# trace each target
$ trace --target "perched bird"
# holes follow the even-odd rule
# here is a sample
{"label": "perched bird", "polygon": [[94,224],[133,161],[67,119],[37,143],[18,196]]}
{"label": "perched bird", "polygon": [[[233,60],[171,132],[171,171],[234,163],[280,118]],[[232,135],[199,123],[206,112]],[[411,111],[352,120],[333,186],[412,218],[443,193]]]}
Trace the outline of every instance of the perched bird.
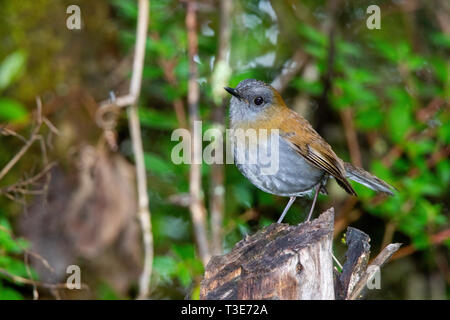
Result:
{"label": "perched bird", "polygon": [[[290,197],[289,201],[278,221],[280,223],[297,197],[307,195],[314,191],[314,199],[307,220],[311,218],[319,192],[326,194],[326,183],[330,177],[334,178],[337,182],[347,193],[356,196],[356,192],[347,179],[355,181],[373,190],[392,195],[395,188],[361,168],[345,162],[338,157],[327,142],[314,130],[309,122],[301,116],[287,107],[279,93],[271,86],[261,81],[253,79],[247,79],[240,82],[236,88],[224,87],[226,91],[232,95],[230,102],[230,123],[232,132],[252,129],[257,132],[269,131],[268,138],[244,143],[234,143],[234,155],[236,165],[242,174],[261,190],[276,195]],[[263,169],[268,166],[257,155],[254,161],[237,161],[236,155],[271,151],[269,141],[276,142],[277,148],[270,157],[277,156],[277,170],[269,174],[264,174]],[[231,138],[238,139],[237,135],[233,134]]]}

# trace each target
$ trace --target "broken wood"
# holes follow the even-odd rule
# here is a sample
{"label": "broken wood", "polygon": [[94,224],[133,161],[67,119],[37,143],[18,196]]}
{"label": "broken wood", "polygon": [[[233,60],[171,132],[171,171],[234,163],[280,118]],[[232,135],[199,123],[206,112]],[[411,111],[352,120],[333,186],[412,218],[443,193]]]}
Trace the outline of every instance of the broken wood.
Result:
{"label": "broken wood", "polygon": [[334,209],[330,208],[316,219],[310,222],[305,222],[293,227],[287,224],[273,224],[242,240],[236,244],[232,251],[224,255],[212,257],[207,266],[200,290],[200,299],[210,300],[237,299],[241,300],[274,299],[287,300],[352,299],[361,298],[366,284],[371,278],[377,269],[373,266],[381,267],[399,247],[401,244],[391,244],[376,258],[371,266],[367,267],[370,254],[369,237],[362,231],[349,227],[346,236],[347,247],[346,260],[342,272],[338,272],[333,266],[332,257],[332,243],[334,227]]}

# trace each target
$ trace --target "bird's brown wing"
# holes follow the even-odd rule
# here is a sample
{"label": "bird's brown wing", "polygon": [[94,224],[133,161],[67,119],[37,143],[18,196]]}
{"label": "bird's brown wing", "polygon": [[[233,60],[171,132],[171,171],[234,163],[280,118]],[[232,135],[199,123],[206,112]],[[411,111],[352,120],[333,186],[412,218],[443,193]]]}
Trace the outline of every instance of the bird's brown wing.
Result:
{"label": "bird's brown wing", "polygon": [[330,146],[312,127],[308,121],[290,109],[286,109],[286,114],[283,118],[284,120],[279,124],[283,138],[302,156],[312,164],[317,167],[323,170],[334,177],[340,186],[350,194],[355,195],[357,194],[351,185],[347,180],[343,162],[334,152]]}

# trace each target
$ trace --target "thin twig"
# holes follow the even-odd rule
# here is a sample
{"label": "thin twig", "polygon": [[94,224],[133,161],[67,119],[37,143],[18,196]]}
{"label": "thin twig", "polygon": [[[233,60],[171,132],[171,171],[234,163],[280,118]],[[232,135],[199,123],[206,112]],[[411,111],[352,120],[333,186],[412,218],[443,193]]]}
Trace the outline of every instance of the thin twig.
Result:
{"label": "thin twig", "polygon": [[127,107],[130,134],[132,142],[136,171],[138,202],[138,215],[141,227],[144,247],[144,265],[140,277],[137,299],[144,299],[149,296],[150,280],[152,272],[153,258],[154,253],[153,248],[153,239],[151,219],[151,213],[149,207],[149,201],[147,191],[147,183],[140,123],[138,113],[138,101],[141,89],[143,68],[144,64],[147,33],[150,7],[150,0],[138,0],[138,18],[136,30],[136,41],[133,62],[132,77],[131,77],[129,93],[123,96],[107,100],[100,103],[100,108],[98,109],[101,114],[97,114],[97,123],[103,123],[101,119],[105,111],[114,110],[120,108]]}
{"label": "thin twig", "polygon": [[24,260],[24,261],[26,268],[27,273],[29,278],[32,280],[33,284],[32,283],[33,289],[33,300],[38,300],[39,298],[39,294],[37,290],[37,287],[36,282],[32,277],[31,271],[29,266],[28,255],[25,251]]}
{"label": "thin twig", "polygon": [[395,221],[391,220],[390,221],[386,223],[381,247],[383,247],[383,248],[389,244],[392,240],[395,233],[397,227],[397,223]]}
{"label": "thin twig", "polygon": [[[351,162],[352,163],[362,168],[362,158],[354,123],[353,117],[353,113],[351,108],[346,108],[342,110],[341,109],[340,114],[343,125],[348,148],[349,149]],[[336,223],[339,226],[335,228],[335,236],[349,225],[351,219],[348,219],[347,215],[351,213],[354,207],[358,202],[357,198],[353,197],[349,197],[346,201],[343,206],[343,210],[339,211],[342,213],[338,217]]]}
{"label": "thin twig", "polygon": [[301,48],[296,50],[296,51],[290,60],[286,62],[280,74],[273,80],[271,84],[274,88],[280,92],[284,91],[284,90],[288,85],[293,78],[305,67],[308,61],[308,57]]}
{"label": "thin twig", "polygon": [[[421,122],[425,123],[433,117],[438,112],[444,107],[448,107],[448,103],[438,97],[431,100],[425,107],[418,110],[415,115],[416,119]],[[396,144],[391,149],[381,160],[382,164],[387,167],[391,166],[394,162],[397,159],[403,154],[404,150],[403,146]],[[424,130],[420,132],[415,131],[411,131],[406,135],[405,141],[412,140],[417,140],[423,138],[425,138],[430,135],[433,134],[433,130]]]}
{"label": "thin twig", "polygon": [[52,132],[56,135],[59,136],[61,136],[61,134],[59,130],[54,126],[56,125],[53,125],[49,119],[45,117],[43,117],[43,121],[47,126],[50,130]]}
{"label": "thin twig", "polygon": [[[117,97],[114,104],[118,107],[121,108],[128,107],[133,104],[134,104],[136,100],[136,96],[130,93],[126,95]],[[107,106],[111,105],[112,104],[110,100],[107,100],[100,103],[100,107]]]}
{"label": "thin twig", "polygon": [[[227,99],[224,96],[224,92],[223,87],[227,85],[231,72],[228,59],[230,53],[231,19],[230,19],[232,8],[232,0],[224,0],[220,2],[220,24],[218,50],[213,75],[214,80],[221,82],[214,85],[221,90],[213,91],[219,94],[213,99],[220,102],[215,107],[213,119],[213,128],[219,131],[222,138],[225,126],[224,111]],[[222,245],[223,235],[223,222],[225,202],[224,169],[223,163],[214,163],[211,165],[210,188],[210,201],[212,254],[219,255],[223,253]],[[214,142],[218,148],[215,150],[222,150],[223,144],[223,139],[218,139]]]}
{"label": "thin twig", "polygon": [[0,181],[11,169],[22,157],[36,140],[36,132],[34,130],[30,138],[26,143],[20,150],[3,168],[0,172]]}
{"label": "thin twig", "polygon": [[[66,289],[67,285],[64,283],[60,283],[54,284],[41,282],[33,280],[12,274],[10,273],[6,270],[2,268],[0,268],[0,274],[16,283],[21,284],[30,285],[44,288],[53,289]],[[81,286],[82,289],[90,289],[87,285],[82,283]]]}
{"label": "thin twig", "polygon": [[[35,184],[38,181],[52,169],[56,164],[56,162],[51,162],[53,163],[48,164],[45,168],[35,175],[29,178],[22,181],[19,181],[11,185],[1,188],[0,189],[0,194],[19,192],[24,188],[31,185]],[[44,190],[30,190],[33,191],[46,191]]]}
{"label": "thin twig", "polygon": [[[45,123],[52,131],[57,129],[42,115],[42,102],[40,97],[36,97],[36,103],[37,107],[35,124],[29,139],[25,143],[25,144],[15,156],[4,166],[0,172],[0,180],[5,176],[24,155],[34,143],[34,142],[39,141],[42,157],[44,169],[43,171],[34,177],[7,187],[0,189],[0,193],[6,196],[14,202],[16,198],[10,193],[33,194],[44,194],[47,192],[49,183],[51,178],[48,165],[47,147],[43,138],[39,133],[43,123]],[[42,190],[27,190],[26,187],[42,177],[45,173],[46,177],[46,181]],[[23,140],[24,138],[10,130],[7,133]]]}
{"label": "thin twig", "polygon": [[[33,144],[39,138],[38,134],[42,124],[42,103],[39,97],[36,99],[37,105],[37,110],[36,123],[34,129],[33,129],[29,139],[16,155],[4,166],[0,172],[0,181],[23,156]],[[20,135],[14,134],[18,137]],[[11,131],[8,132],[11,134]]]}
{"label": "thin twig", "polygon": [[[151,222],[151,216],[147,191],[147,185],[141,131],[138,113],[138,108],[137,104],[141,88],[142,77],[145,55],[145,48],[147,33],[149,14],[149,0],[139,0],[138,7],[138,19],[136,33],[136,42],[133,65],[133,70],[130,85],[130,94],[133,98],[128,109],[129,124],[136,168],[138,199],[138,214],[142,230],[144,246],[144,266],[140,277],[138,299],[144,299],[148,297],[153,260],[153,238]],[[115,101],[116,105],[120,106],[121,101]]]}
{"label": "thin twig", "polygon": [[[165,80],[169,83],[169,85],[175,88],[179,85],[175,72],[175,68],[177,64],[177,60],[176,57],[170,59],[162,57],[158,59],[158,63],[163,71],[164,76]],[[187,128],[187,119],[184,104],[182,98],[176,97],[173,102],[173,105],[178,123],[181,128]],[[159,33],[152,32],[151,36],[152,40],[156,41],[160,41]]]}
{"label": "thin twig", "polygon": [[198,102],[199,100],[199,86],[197,82],[198,72],[196,63],[194,59],[198,52],[197,28],[196,3],[192,0],[187,2],[187,10],[185,22],[187,30],[188,46],[189,69],[188,92],[188,105],[190,120],[190,126],[192,138],[191,151],[192,149],[192,156],[190,170],[190,193],[191,197],[190,210],[197,244],[200,258],[205,267],[211,256],[207,237],[206,222],[206,210],[203,201],[201,179],[201,162],[202,156],[201,143],[197,143],[201,140],[201,133],[194,129],[194,124],[199,118]]}
{"label": "thin twig", "polygon": [[351,108],[345,108],[340,111],[340,115],[344,126],[344,130],[346,139],[350,154],[351,162],[357,166],[362,167],[362,158],[357,136],[353,119],[353,112]]}
{"label": "thin twig", "polygon": [[28,140],[21,135],[12,130],[5,127],[1,127],[3,128],[0,128],[0,132],[2,135],[9,136],[7,135],[13,136],[19,139],[24,143],[28,142],[26,141]]}
{"label": "thin twig", "polygon": [[[446,229],[446,230],[441,231],[431,236],[430,242],[434,245],[435,245],[439,244],[448,239],[450,239],[450,229]],[[417,247],[412,244],[402,248],[397,252],[393,255],[392,260],[394,260],[399,259],[412,254],[417,251]]]}
{"label": "thin twig", "polygon": [[353,291],[349,296],[349,300],[353,300],[358,299],[361,295],[368,282],[380,269],[389,259],[400,247],[402,243],[393,243],[395,244],[390,244],[384,248],[368,267],[365,272],[361,277],[354,287]]}

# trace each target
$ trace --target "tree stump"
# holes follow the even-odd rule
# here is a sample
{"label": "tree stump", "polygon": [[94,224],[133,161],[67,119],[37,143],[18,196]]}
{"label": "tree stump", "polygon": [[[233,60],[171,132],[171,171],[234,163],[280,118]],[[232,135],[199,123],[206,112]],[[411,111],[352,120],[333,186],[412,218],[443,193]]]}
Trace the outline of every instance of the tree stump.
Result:
{"label": "tree stump", "polygon": [[[349,247],[346,255],[347,260],[341,273],[333,267],[332,246],[334,223],[334,209],[330,208],[313,221],[293,226],[286,224],[273,224],[242,240],[236,244],[232,251],[224,255],[212,257],[207,266],[200,290],[200,299],[211,300],[237,300],[275,299],[286,300],[353,299],[360,298],[364,291],[365,284],[374,273],[374,268],[367,267],[370,252],[369,237],[358,229],[348,228],[346,240]],[[381,257],[376,263],[379,268],[399,248],[400,244],[389,245],[380,255]]]}

